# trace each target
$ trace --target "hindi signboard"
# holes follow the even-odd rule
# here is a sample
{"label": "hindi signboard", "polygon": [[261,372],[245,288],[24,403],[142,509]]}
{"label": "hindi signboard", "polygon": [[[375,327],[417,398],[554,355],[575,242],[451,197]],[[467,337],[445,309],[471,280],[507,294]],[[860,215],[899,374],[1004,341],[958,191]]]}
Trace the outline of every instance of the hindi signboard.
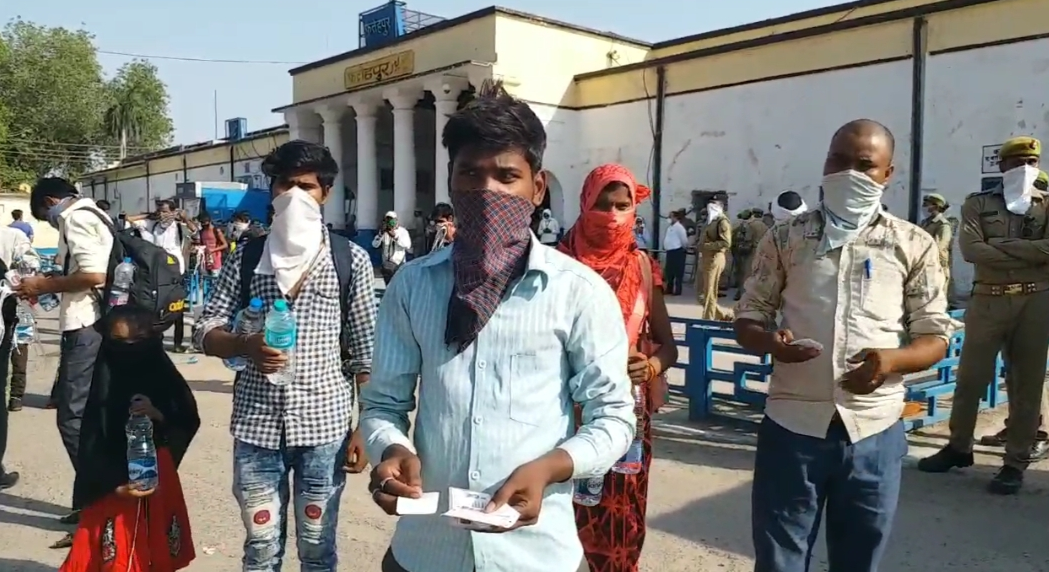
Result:
{"label": "hindi signboard", "polygon": [[414,51],[409,50],[346,68],[344,74],[344,85],[346,90],[350,90],[396,78],[410,75],[414,73]]}

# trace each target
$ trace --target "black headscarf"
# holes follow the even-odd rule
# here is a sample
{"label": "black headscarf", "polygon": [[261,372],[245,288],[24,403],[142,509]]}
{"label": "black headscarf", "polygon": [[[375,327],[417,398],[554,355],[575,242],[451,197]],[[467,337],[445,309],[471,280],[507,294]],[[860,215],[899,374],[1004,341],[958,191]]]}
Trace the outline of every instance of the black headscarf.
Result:
{"label": "black headscarf", "polygon": [[135,307],[123,306],[111,310],[104,319],[104,341],[96,362],[92,383],[82,422],[78,455],[78,469],[74,487],[74,506],[85,507],[109,494],[128,481],[125,426],[129,417],[131,398],[137,394],[145,395],[164,416],[164,421],[154,425],[154,439],[158,447],[167,447],[177,467],[201,424],[195,400],[187,383],[163,349],[162,334],[153,330],[153,317],[151,313]]}

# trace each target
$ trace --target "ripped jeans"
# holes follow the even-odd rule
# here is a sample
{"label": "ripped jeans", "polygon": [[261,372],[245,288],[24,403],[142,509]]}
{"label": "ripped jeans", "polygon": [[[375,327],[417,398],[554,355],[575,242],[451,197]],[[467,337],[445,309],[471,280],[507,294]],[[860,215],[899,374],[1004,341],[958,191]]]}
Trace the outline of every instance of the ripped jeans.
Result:
{"label": "ripped jeans", "polygon": [[[266,449],[236,440],[234,446],[234,475],[233,492],[241,509],[246,532],[244,545],[243,572],[280,572],[287,536],[287,510],[291,499],[295,517],[296,544],[302,572],[330,572],[337,569],[336,530],[340,500],[346,482],[343,468],[346,452],[346,441],[342,440],[312,447],[283,447],[279,450]],[[293,475],[290,489],[289,473]]]}

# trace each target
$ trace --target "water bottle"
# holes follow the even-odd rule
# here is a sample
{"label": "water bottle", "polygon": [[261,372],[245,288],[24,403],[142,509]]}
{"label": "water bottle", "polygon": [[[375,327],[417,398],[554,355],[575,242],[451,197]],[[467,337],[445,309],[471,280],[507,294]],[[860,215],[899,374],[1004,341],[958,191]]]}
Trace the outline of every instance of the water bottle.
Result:
{"label": "water bottle", "polygon": [[574,487],[573,502],[582,506],[595,506],[599,504],[602,498],[602,494],[604,483],[604,475],[585,479],[578,479],[574,481]]}
{"label": "water bottle", "polygon": [[[263,301],[256,297],[251,299],[248,307],[241,310],[234,319],[233,328],[234,333],[242,335],[253,335],[262,332],[265,326],[264,321]],[[228,369],[235,371],[243,371],[247,366],[247,359],[243,356],[235,356],[232,358],[224,359],[223,362]]]}
{"label": "water bottle", "polygon": [[637,474],[641,472],[643,465],[643,457],[644,449],[643,445],[644,431],[643,417],[645,413],[646,404],[643,385],[635,384],[631,389],[634,399],[637,422],[635,437],[624,456],[612,466],[611,471],[622,474]]}
{"label": "water bottle", "polygon": [[[38,261],[34,259],[19,257],[13,263],[7,277],[9,283],[14,287],[20,284],[22,276],[32,276],[40,273],[40,266]],[[48,312],[58,307],[60,303],[60,299],[56,294],[50,293],[40,295],[30,301],[31,305],[39,306],[43,311]]]}
{"label": "water bottle", "polygon": [[285,300],[281,299],[274,302],[272,311],[268,313],[265,319],[265,342],[267,346],[284,352],[288,359],[284,367],[276,372],[268,375],[269,381],[275,385],[282,386],[290,384],[294,378],[294,361],[297,338],[297,324],[296,319]]}
{"label": "water bottle", "polygon": [[125,305],[129,302],[130,292],[130,288],[133,282],[135,267],[130,257],[125,257],[122,262],[118,264],[114,270],[114,274],[113,283],[108,301],[109,308]]}
{"label": "water bottle", "polygon": [[128,472],[128,484],[141,490],[151,490],[156,488],[159,480],[156,450],[153,438],[153,424],[147,416],[141,415],[132,415],[126,425]]}
{"label": "water bottle", "polygon": [[[25,300],[20,300],[16,308],[16,314],[17,322],[14,332],[14,342],[15,346],[24,346],[36,342],[36,327],[35,318],[29,305]],[[15,351],[26,351],[20,350],[16,347]]]}

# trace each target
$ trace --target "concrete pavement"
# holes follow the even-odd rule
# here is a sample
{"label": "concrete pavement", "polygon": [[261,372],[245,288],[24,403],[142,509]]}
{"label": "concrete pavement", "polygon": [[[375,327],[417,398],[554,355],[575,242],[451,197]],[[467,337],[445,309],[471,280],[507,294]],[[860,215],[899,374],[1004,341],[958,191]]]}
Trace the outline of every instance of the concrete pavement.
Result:
{"label": "concrete pavement", "polygon": [[[749,522],[749,484],[753,459],[754,426],[721,422],[700,425],[690,424],[680,402],[659,415],[656,425],[656,458],[652,468],[648,534],[641,570],[655,572],[749,572],[752,568]],[[893,540],[882,569],[887,572],[936,571],[1005,572],[1049,572],[1049,543],[1045,542],[1049,508],[1049,463],[1032,467],[1023,493],[1013,498],[991,497],[982,489],[999,464],[1000,451],[981,450],[977,466],[961,474],[925,475],[909,469],[905,472],[903,492]],[[26,410],[12,414],[7,466],[22,473],[22,484],[0,494],[0,572],[39,572],[56,569],[65,553],[46,548],[68,529],[56,521],[67,509],[71,493],[72,473],[55,428],[53,411],[42,410],[57,365],[56,322],[46,318],[41,325],[48,334],[31,356],[29,391]],[[214,358],[173,356],[194,388],[204,423],[180,471],[189,503],[197,561],[188,569],[194,572],[230,572],[239,569],[242,524],[231,492],[231,437],[227,434],[233,376]],[[365,489],[366,476],[353,476],[347,484],[339,530],[339,549],[343,570],[377,571],[395,522],[372,505]],[[937,447],[944,442],[942,427],[912,437],[914,447]],[[993,412],[983,417],[979,434],[999,428],[1004,412]],[[813,571],[827,570],[821,538]],[[684,315],[688,300],[671,302],[672,313]],[[292,546],[286,570],[297,569]]]}

